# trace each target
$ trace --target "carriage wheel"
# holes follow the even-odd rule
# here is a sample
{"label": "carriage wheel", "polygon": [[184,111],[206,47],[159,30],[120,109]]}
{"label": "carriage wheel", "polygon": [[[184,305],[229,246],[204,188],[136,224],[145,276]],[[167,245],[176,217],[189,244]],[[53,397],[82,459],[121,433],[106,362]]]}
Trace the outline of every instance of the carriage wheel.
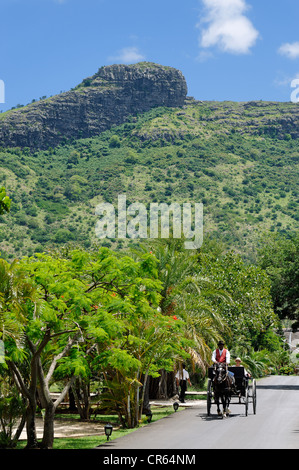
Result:
{"label": "carriage wheel", "polygon": [[211,407],[212,401],[212,383],[211,379],[208,379],[207,392],[207,415],[210,416]]}
{"label": "carriage wheel", "polygon": [[253,379],[252,386],[252,391],[253,407],[253,413],[256,414],[256,383],[255,379]]}
{"label": "carriage wheel", "polygon": [[248,409],[249,395],[249,391],[248,386],[245,391],[245,415],[248,416]]}

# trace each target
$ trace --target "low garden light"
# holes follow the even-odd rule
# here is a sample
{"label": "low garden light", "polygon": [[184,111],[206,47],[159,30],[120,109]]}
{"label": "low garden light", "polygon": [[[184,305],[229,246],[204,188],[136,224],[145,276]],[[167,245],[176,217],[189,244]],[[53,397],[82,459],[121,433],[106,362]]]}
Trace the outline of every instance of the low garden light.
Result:
{"label": "low garden light", "polygon": [[107,438],[107,442],[108,441],[111,435],[113,430],[113,426],[109,423],[104,426],[105,434]]}
{"label": "low garden light", "polygon": [[177,411],[179,407],[179,403],[178,402],[174,402],[173,405],[173,409],[174,407],[175,413]]}

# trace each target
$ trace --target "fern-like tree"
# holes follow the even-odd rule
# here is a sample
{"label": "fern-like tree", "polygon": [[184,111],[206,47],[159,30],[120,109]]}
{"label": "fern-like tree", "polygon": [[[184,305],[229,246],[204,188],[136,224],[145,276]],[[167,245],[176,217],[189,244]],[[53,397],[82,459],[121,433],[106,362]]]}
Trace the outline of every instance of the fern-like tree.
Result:
{"label": "fern-like tree", "polygon": [[[125,420],[129,426],[135,426],[140,418],[140,413],[142,398],[141,378],[147,375],[153,366],[154,345],[167,356],[166,362],[171,360],[167,343],[168,326],[161,327],[165,318],[160,319],[160,327],[157,326],[155,317],[159,300],[160,283],[157,277],[157,261],[151,254],[144,254],[138,262],[127,256],[118,256],[104,247],[94,254],[79,250],[71,251],[64,256],[53,254],[38,254],[32,258],[22,260],[19,266],[20,272],[24,273],[36,295],[24,304],[25,319],[23,331],[24,345],[20,348],[18,342],[13,338],[8,346],[7,363],[14,379],[23,395],[29,403],[27,417],[27,447],[36,447],[51,448],[53,444],[55,410],[77,378],[88,381],[92,369],[101,372],[112,369],[114,374],[118,374],[118,382],[126,398]],[[43,438],[41,444],[37,443],[35,424],[36,400],[37,394],[41,407],[45,410]],[[64,387],[58,398],[53,402],[50,392],[50,387],[54,380],[62,380]],[[132,384],[128,393],[128,383]],[[110,401],[114,401],[111,393]]]}
{"label": "fern-like tree", "polygon": [[[27,322],[26,313],[26,307],[27,303],[33,301],[35,293],[34,290],[26,278],[19,270],[17,261],[12,262],[11,264],[0,258],[0,339],[2,347],[1,352],[0,368],[1,382],[1,417],[0,421],[1,435],[5,437],[5,441],[8,446],[14,446],[17,440],[20,435],[25,424],[25,410],[27,414],[31,406],[25,396],[23,403],[16,397],[11,394],[11,377],[9,373],[9,365],[11,357],[11,345],[17,345],[18,352],[14,351],[14,358],[22,356],[24,341],[23,331]],[[19,424],[13,434],[11,426],[13,422],[8,420],[8,416],[21,417]],[[16,390],[20,391],[18,382]]]}

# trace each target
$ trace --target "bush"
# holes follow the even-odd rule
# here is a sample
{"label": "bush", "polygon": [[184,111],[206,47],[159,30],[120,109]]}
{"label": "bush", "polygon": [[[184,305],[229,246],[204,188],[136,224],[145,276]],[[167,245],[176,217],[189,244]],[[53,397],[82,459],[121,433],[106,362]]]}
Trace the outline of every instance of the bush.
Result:
{"label": "bush", "polygon": [[119,137],[116,135],[114,135],[110,138],[109,143],[109,147],[112,148],[119,148],[121,144]]}
{"label": "bush", "polygon": [[294,374],[295,370],[294,372],[294,366],[282,366],[284,367],[280,367],[279,372],[279,374],[284,375],[289,375]]}
{"label": "bush", "polygon": [[0,448],[10,448],[15,446],[13,438],[13,429],[24,412],[24,405],[21,398],[18,395],[17,391],[14,391],[16,395],[12,396],[1,397],[0,404]]}
{"label": "bush", "polygon": [[74,240],[74,235],[67,229],[59,229],[56,233],[53,238],[55,243],[66,243],[71,240]]}
{"label": "bush", "polygon": [[15,222],[19,225],[27,225],[27,218],[25,213],[23,212],[18,212],[20,213],[16,214],[15,218]]}

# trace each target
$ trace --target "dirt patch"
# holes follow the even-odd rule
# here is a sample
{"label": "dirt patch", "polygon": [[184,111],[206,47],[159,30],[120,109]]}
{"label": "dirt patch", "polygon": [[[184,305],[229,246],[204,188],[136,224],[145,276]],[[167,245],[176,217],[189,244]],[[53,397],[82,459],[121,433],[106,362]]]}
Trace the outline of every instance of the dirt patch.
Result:
{"label": "dirt patch", "polygon": [[[54,424],[54,438],[69,438],[82,437],[92,435],[103,435],[105,434],[103,425],[99,423],[85,422],[63,419],[55,419]],[[37,417],[36,422],[36,428],[37,438],[40,439],[43,437],[43,420]],[[24,428],[20,438],[22,440],[27,438],[26,429]]]}

